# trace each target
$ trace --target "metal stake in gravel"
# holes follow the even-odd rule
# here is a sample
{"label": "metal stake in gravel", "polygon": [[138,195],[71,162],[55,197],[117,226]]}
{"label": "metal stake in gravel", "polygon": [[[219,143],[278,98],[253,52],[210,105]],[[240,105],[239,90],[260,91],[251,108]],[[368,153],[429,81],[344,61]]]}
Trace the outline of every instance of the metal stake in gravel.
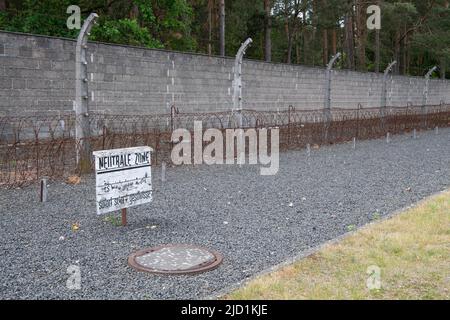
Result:
{"label": "metal stake in gravel", "polygon": [[132,267],[140,271],[158,274],[173,275],[179,275],[196,274],[208,271],[217,268],[221,263],[223,259],[222,255],[215,251],[200,247],[188,245],[165,245],[138,251],[130,255],[128,259],[128,264]]}
{"label": "metal stake in gravel", "polygon": [[125,208],[124,207],[121,211],[121,216],[122,226],[126,226],[127,224],[127,209]]}
{"label": "metal stake in gravel", "polygon": [[388,132],[386,136],[386,141],[389,145],[390,141],[390,133]]}
{"label": "metal stake in gravel", "polygon": [[415,128],[413,131],[413,139],[417,139],[417,132]]}
{"label": "metal stake in gravel", "polygon": [[164,182],[166,181],[166,163],[164,162],[162,162],[161,171],[161,181]]}
{"label": "metal stake in gravel", "polygon": [[48,191],[47,178],[42,178],[40,184],[40,202],[47,202],[48,196]]}
{"label": "metal stake in gravel", "polygon": [[307,144],[307,156],[310,157],[311,153],[311,151],[310,144]]}
{"label": "metal stake in gravel", "polygon": [[438,135],[439,133],[439,128],[437,125],[435,129],[435,134]]}
{"label": "metal stake in gravel", "polygon": [[354,137],[353,140],[353,149],[356,149],[356,137]]}

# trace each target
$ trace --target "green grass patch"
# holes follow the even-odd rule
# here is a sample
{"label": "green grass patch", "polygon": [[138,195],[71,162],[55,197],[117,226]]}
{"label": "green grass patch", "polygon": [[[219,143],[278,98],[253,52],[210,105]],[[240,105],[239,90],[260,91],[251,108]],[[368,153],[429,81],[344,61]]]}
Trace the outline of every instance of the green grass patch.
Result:
{"label": "green grass patch", "polygon": [[[337,243],[327,245],[318,252],[284,268],[256,279],[225,297],[225,299],[384,299],[450,299],[450,191],[431,198],[406,211],[391,218],[365,227]],[[373,266],[379,269],[379,277],[369,272]],[[379,280],[378,285],[374,285],[373,279]],[[353,231],[352,225],[347,227],[348,231]]]}

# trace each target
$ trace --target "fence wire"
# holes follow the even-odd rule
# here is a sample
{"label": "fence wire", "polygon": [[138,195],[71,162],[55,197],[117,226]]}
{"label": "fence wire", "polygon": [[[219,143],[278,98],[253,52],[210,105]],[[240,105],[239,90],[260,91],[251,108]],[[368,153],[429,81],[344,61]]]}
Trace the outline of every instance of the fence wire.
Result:
{"label": "fence wire", "polygon": [[[154,150],[152,164],[158,164],[163,161],[170,163],[170,157],[173,146],[171,139],[173,130],[180,128],[193,130],[195,121],[201,121],[203,129],[216,128],[222,130],[239,127],[239,118],[237,112],[197,113],[183,113],[173,107],[170,113],[154,115],[127,115],[91,114],[89,118],[91,136],[80,142],[75,137],[76,117],[72,114],[52,116],[14,117],[0,117],[0,187],[20,187],[34,182],[42,177],[57,179],[63,179],[70,175],[80,174],[80,170],[76,163],[77,150],[83,142],[89,142],[92,151],[140,146],[151,146]],[[425,130],[437,127],[448,127],[450,123],[450,105],[419,107],[410,106],[400,108],[396,107],[364,109],[332,109],[329,114],[321,110],[297,110],[292,107],[278,111],[242,110],[242,129],[279,128],[280,150],[304,148],[307,144],[320,145],[345,142],[353,139],[364,140],[382,137],[388,133],[399,134],[415,130]]]}

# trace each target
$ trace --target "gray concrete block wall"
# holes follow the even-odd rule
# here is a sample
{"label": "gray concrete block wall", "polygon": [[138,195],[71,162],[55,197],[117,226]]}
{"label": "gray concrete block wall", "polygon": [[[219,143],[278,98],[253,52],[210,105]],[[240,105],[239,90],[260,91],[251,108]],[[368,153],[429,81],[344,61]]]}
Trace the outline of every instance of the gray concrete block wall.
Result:
{"label": "gray concrete block wall", "polygon": [[[89,43],[88,54],[88,67],[90,74],[90,109],[98,112],[130,114],[143,113],[168,113],[171,105],[175,104],[181,112],[210,112],[232,110],[232,84],[234,59],[223,58],[96,43]],[[75,41],[71,40],[23,34],[0,32],[0,115],[22,115],[40,113],[54,114],[72,111],[75,92]],[[285,110],[291,105],[298,109],[321,109],[324,104],[325,82],[325,68],[318,68],[244,60],[243,69],[243,108],[262,110]],[[332,107],[355,108],[360,104],[365,108],[380,107],[383,75],[379,74],[334,70],[332,74],[332,85],[331,89]],[[421,105],[425,79],[416,77],[388,76],[388,106]],[[430,80],[428,104],[437,104],[450,101],[450,81]]]}

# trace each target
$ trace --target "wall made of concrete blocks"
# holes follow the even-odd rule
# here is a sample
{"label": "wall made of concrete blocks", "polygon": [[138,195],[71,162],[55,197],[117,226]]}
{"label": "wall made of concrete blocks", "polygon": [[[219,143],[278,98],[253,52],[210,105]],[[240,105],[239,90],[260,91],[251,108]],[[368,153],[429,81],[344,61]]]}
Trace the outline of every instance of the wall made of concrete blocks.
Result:
{"label": "wall made of concrete blocks", "polygon": [[[205,112],[228,111],[232,109],[232,87],[234,59],[230,58],[209,57],[204,55],[180,53],[90,42],[88,48],[89,88],[90,92],[89,105],[91,110],[99,112],[126,114],[168,113],[172,104],[182,112]],[[71,40],[15,33],[0,32],[0,115],[18,115],[72,112],[75,95],[75,41]],[[326,86],[326,69],[245,60],[242,67],[243,81],[243,108],[262,110],[285,110],[291,105],[297,109],[323,109]],[[332,70],[331,106],[336,108],[379,107],[382,101],[383,75],[379,74]],[[393,106],[422,105],[425,79],[416,77],[389,76],[387,87],[387,104]],[[450,81],[430,80],[427,104],[434,105],[450,101]]]}

